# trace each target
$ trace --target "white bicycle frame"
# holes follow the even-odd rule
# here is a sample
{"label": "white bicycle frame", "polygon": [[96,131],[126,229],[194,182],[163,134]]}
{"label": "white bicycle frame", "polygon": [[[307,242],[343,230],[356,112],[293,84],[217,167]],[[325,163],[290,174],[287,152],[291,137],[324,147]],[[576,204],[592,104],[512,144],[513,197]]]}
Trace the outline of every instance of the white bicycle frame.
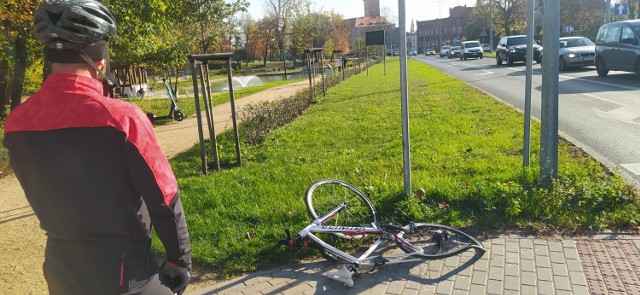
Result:
{"label": "white bicycle frame", "polygon": [[[350,263],[355,267],[354,271],[358,272],[362,270],[370,270],[381,264],[397,264],[411,262],[420,262],[424,261],[424,257],[415,257],[421,255],[418,253],[413,253],[399,254],[384,256],[383,255],[371,256],[386,240],[392,242],[399,241],[404,244],[411,245],[400,237],[395,234],[384,231],[372,225],[358,227],[346,226],[328,226],[324,224],[347,206],[343,203],[338,206],[324,215],[316,219],[309,225],[299,232],[298,236],[302,238],[306,237],[329,252]],[[378,237],[374,243],[359,257],[355,257],[323,241],[313,233],[326,233],[333,234],[346,239],[359,239],[363,238],[367,235],[377,235]]]}

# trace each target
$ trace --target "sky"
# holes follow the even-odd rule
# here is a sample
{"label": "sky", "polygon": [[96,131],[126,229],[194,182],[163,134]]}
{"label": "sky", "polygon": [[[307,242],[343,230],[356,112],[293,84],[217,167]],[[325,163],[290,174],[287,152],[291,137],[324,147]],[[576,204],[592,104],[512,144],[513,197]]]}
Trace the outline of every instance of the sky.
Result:
{"label": "sky", "polygon": [[[409,31],[411,20],[418,21],[435,19],[440,17],[445,18],[449,16],[449,8],[466,5],[470,7],[475,5],[478,0],[405,0],[406,12],[406,26]],[[362,0],[311,0],[315,3],[314,10],[322,10],[326,11],[333,10],[341,14],[346,18],[360,17],[364,15],[364,5]],[[249,13],[255,18],[261,18],[264,14],[265,0],[250,0]],[[394,15],[398,16],[398,0],[380,0],[381,11],[386,7],[390,8]]]}

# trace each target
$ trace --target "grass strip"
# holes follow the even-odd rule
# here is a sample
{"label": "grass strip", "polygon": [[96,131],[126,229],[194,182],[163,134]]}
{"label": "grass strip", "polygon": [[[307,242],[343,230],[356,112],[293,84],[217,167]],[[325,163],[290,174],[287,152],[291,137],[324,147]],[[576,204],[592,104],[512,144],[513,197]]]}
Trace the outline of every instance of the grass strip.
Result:
{"label": "grass strip", "polygon": [[[303,201],[304,192],[310,184],[322,178],[337,178],[352,184],[368,195],[379,211],[380,220],[437,222],[457,227],[489,229],[530,228],[536,230],[576,231],[605,228],[633,228],[640,215],[639,202],[634,189],[625,184],[621,177],[607,171],[596,161],[565,141],[560,144],[559,176],[551,193],[538,187],[539,123],[532,122],[532,167],[524,173],[522,166],[523,115],[470,86],[419,62],[409,60],[409,93],[412,187],[425,193],[404,197],[401,115],[398,60],[387,62],[387,74],[383,75],[383,65],[376,65],[369,70],[369,74],[361,73],[332,88],[293,122],[270,133],[264,142],[256,146],[242,145],[243,166],[230,168],[204,176],[199,173],[199,148],[195,147],[171,160],[178,177],[190,230],[194,260],[219,273],[228,275],[282,264],[318,253],[311,250],[300,250],[295,254],[277,244],[284,236],[283,228],[290,227],[295,233],[311,221]],[[218,137],[222,160],[229,162],[235,161],[232,133],[227,132]]]}

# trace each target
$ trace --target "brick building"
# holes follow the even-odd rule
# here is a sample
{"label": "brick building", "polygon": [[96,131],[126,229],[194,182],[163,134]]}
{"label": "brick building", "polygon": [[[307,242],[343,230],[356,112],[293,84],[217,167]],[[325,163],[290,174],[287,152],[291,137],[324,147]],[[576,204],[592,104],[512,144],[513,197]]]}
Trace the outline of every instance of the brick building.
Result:
{"label": "brick building", "polygon": [[385,40],[387,51],[394,50],[399,47],[399,37],[397,37],[398,31],[394,24],[390,22],[384,17],[380,15],[380,7],[379,0],[363,0],[364,4],[364,17],[357,17],[343,20],[346,26],[350,29],[349,42],[351,45],[351,51],[353,52],[358,39],[362,38],[364,41],[367,32],[383,30],[385,31]]}
{"label": "brick building", "polygon": [[465,31],[467,24],[473,20],[472,9],[474,8],[465,6],[457,6],[449,9],[449,17],[440,19],[421,21],[417,21],[417,31],[416,29],[418,51],[423,52],[428,48],[432,48],[438,51],[442,45],[449,44],[457,45],[462,41],[466,40]]}

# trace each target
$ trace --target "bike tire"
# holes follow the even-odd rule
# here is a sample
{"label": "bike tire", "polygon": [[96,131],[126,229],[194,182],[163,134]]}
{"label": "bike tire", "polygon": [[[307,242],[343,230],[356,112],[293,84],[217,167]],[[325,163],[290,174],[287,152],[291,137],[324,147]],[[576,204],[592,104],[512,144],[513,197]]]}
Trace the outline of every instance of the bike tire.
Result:
{"label": "bike tire", "polygon": [[[375,224],[376,220],[376,215],[375,210],[369,199],[361,192],[349,184],[340,180],[330,179],[323,179],[312,184],[307,190],[305,197],[305,201],[307,209],[312,218],[315,219],[324,215],[344,202],[346,207],[323,225],[332,226],[363,226]],[[316,236],[328,244],[338,248],[353,256],[365,244],[369,242],[370,237],[360,236],[349,236],[338,233],[315,233]],[[322,256],[329,261],[334,262],[342,261],[342,259],[331,252],[326,250],[322,247],[318,247]]]}
{"label": "bike tire", "polygon": [[325,225],[354,226],[363,226],[375,224],[376,220],[376,212],[370,200],[360,191],[348,183],[334,179],[323,179],[312,184],[307,190],[305,196],[305,201],[307,209],[311,217],[315,219],[324,215],[344,202],[346,207],[329,220]]}
{"label": "bike tire", "polygon": [[476,239],[470,235],[465,233],[460,230],[442,225],[425,223],[416,223],[405,226],[404,231],[397,234],[396,244],[406,253],[412,253],[419,257],[426,259],[440,259],[450,257],[471,249],[475,249],[483,252],[487,249]]}

